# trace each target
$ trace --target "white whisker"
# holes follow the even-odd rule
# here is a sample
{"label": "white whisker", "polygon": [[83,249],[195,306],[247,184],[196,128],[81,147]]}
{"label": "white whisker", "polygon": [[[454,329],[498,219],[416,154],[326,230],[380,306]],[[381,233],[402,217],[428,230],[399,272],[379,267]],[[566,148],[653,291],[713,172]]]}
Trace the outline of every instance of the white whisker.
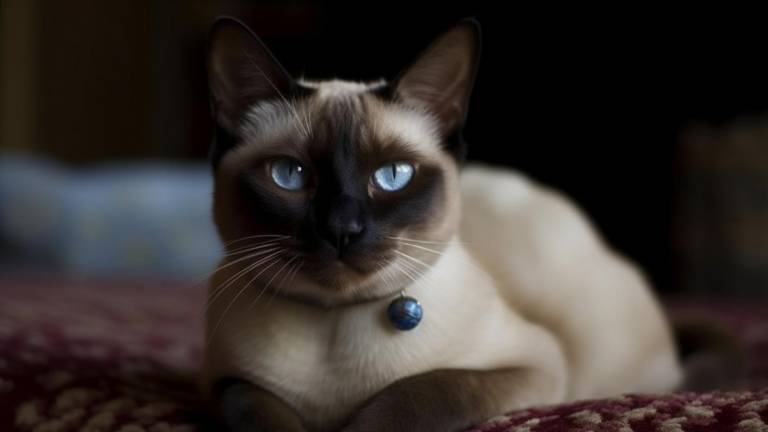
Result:
{"label": "white whisker", "polygon": [[386,288],[391,289],[395,289],[395,284],[391,278],[387,265],[383,264],[378,264],[379,270],[378,275],[380,279],[384,284]]}
{"label": "white whisker", "polygon": [[261,235],[254,235],[242,237],[228,242],[223,245],[225,249],[226,248],[238,242],[251,239],[260,238],[287,238],[291,237],[287,235],[265,234]]}
{"label": "white whisker", "polygon": [[244,253],[266,248],[266,247],[275,246],[280,244],[282,240],[274,240],[266,242],[257,245],[253,245],[240,248],[223,255],[222,257],[227,257]]}
{"label": "white whisker", "polygon": [[249,307],[249,308],[253,308],[258,301],[262,294],[268,290],[272,283],[277,277],[281,273],[299,256],[295,255],[287,261],[285,263],[278,271],[274,273],[267,283],[261,291],[253,301]]}
{"label": "white whisker", "polygon": [[[307,138],[309,138],[312,134],[312,130],[308,115],[308,110],[306,109],[302,109],[302,111],[301,120],[302,120],[306,130],[307,130]],[[295,98],[292,98],[291,101],[294,106],[295,106],[296,102]],[[294,111],[296,112],[296,110],[294,107]]]}
{"label": "white whisker", "polygon": [[403,256],[415,262],[420,264],[426,268],[428,270],[432,268],[432,266],[422,261],[417,258],[411,256],[399,250],[394,251],[402,256]]}
{"label": "white whisker", "polygon": [[421,270],[414,264],[410,262],[406,261],[401,261],[400,264],[404,266],[404,268],[408,269],[411,273],[416,275],[419,283],[427,282],[427,273]]}
{"label": "white whisker", "polygon": [[231,308],[237,300],[258,277],[275,264],[279,262],[279,256],[274,258],[272,262],[260,271],[247,283],[243,287],[234,297],[229,303],[222,313],[214,327],[208,337],[209,342],[213,337]]}
{"label": "white whisker", "polygon": [[[441,257],[445,255],[445,252],[439,251],[419,245],[409,243],[409,242],[400,240],[400,244],[402,245],[426,251],[437,255]],[[461,261],[468,265],[472,267],[476,270],[482,273],[486,272],[478,266],[478,265],[471,260],[465,257],[461,257]]]}
{"label": "white whisker", "polygon": [[411,279],[414,284],[418,283],[417,277],[418,279],[418,273],[415,277],[411,272],[413,271],[402,265],[408,263],[404,261],[395,261],[395,265],[398,270],[405,275],[410,279]]}
{"label": "white whisker", "polygon": [[[303,260],[299,260],[291,269],[287,271],[285,275],[276,289],[275,289],[267,302],[266,307],[268,307],[283,287],[288,279],[290,278],[292,281],[298,271],[298,269],[302,266],[304,262]],[[295,259],[299,256],[294,256]]]}
{"label": "white whisker", "polygon": [[206,315],[213,304],[223,292],[237,280],[244,275],[253,270],[260,265],[282,253],[286,249],[282,248],[275,248],[274,250],[261,253],[257,255],[270,254],[270,255],[260,259],[256,262],[247,266],[245,269],[239,271],[224,282],[221,286],[214,289],[209,295],[210,297],[206,306]]}
{"label": "white whisker", "polygon": [[279,249],[279,245],[274,245],[273,249],[269,249],[264,251],[255,252],[251,254],[241,257],[218,267],[212,271],[202,276],[201,275],[201,279],[207,279],[219,272],[233,265],[246,260],[254,258],[273,251]]}
{"label": "white whisker", "polygon": [[207,316],[210,309],[216,301],[227,289],[227,288],[237,280],[249,272],[255,269],[260,265],[260,261],[248,264],[243,268],[228,278],[225,282],[213,289],[209,292],[204,313]]}
{"label": "white whisker", "polygon": [[[414,239],[402,237],[391,236],[387,236],[387,238],[395,240],[406,241],[414,243],[430,244],[441,245],[447,245],[453,242],[454,241],[431,241]],[[462,242],[456,242],[462,244],[464,243]]]}
{"label": "white whisker", "polygon": [[444,255],[444,252],[433,249],[419,245],[409,243],[404,241],[400,241],[400,244],[411,247],[429,252],[436,254],[440,256]]}
{"label": "white whisker", "polygon": [[396,276],[393,274],[393,270],[396,270],[395,265],[388,266],[383,264],[379,266],[381,267],[380,275],[382,280],[389,289],[393,291],[402,289],[402,287],[398,284]]}

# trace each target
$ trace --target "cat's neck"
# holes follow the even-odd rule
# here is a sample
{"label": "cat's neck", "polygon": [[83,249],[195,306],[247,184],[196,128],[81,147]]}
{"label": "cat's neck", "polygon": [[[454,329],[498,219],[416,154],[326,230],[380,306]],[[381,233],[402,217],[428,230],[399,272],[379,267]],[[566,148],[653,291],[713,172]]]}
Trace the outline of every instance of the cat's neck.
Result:
{"label": "cat's neck", "polygon": [[[427,270],[418,275],[414,274],[409,284],[402,287],[403,293],[418,300],[424,309],[425,317],[419,328],[423,326],[430,327],[458,308],[472,296],[480,293],[476,289],[482,291],[480,284],[493,290],[493,283],[487,275],[479,269],[461,243],[453,239],[445,249],[438,260]],[[347,319],[351,322],[367,323],[390,335],[398,333],[385,318],[385,312],[388,305],[398,294],[356,304],[344,305],[327,310],[320,309],[316,315],[318,320],[331,322],[341,326]],[[349,325],[347,329],[354,329],[357,325]],[[373,316],[376,321],[371,321]]]}
{"label": "cat's neck", "polygon": [[[227,314],[218,332],[226,332],[227,323],[238,321],[237,315],[244,314],[252,325],[262,325],[282,332],[293,331],[300,333],[310,331],[316,334],[320,331],[337,332],[358,331],[363,328],[381,335],[393,335],[398,333],[386,319],[386,306],[399,294],[399,290],[394,295],[373,300],[329,307],[306,303],[289,297],[278,296],[252,307],[245,302],[237,302]],[[425,318],[419,326],[419,332],[428,330],[435,325],[443,325],[447,315],[455,314],[457,309],[466,308],[466,303],[479,296],[495,293],[493,281],[477,265],[461,243],[454,237],[442,252],[440,257],[430,268],[419,275],[414,274],[411,282],[401,288],[405,294],[418,300],[424,309]],[[209,314],[209,324],[219,320],[216,307]],[[219,299],[220,304],[228,304],[230,299]],[[231,289],[227,292],[236,293],[239,289]]]}

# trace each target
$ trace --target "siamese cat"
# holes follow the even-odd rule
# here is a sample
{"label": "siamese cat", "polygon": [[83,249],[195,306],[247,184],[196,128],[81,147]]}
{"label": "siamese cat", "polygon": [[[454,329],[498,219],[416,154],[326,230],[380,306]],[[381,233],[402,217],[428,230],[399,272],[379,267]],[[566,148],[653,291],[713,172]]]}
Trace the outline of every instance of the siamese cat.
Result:
{"label": "siamese cat", "polygon": [[213,217],[228,252],[211,280],[207,311],[207,338],[203,385],[227,428],[234,431],[458,431],[496,415],[529,406],[637,392],[664,392],[677,386],[682,376],[670,328],[641,271],[609,248],[578,209],[561,195],[512,171],[478,166],[461,166],[466,147],[461,135],[480,54],[480,28],[474,20],[464,20],[437,38],[398,78],[390,82],[313,81],[292,79],[251,31],[236,20],[225,18],[216,21],[210,33],[208,69],[216,134],[212,154],[215,180]]}

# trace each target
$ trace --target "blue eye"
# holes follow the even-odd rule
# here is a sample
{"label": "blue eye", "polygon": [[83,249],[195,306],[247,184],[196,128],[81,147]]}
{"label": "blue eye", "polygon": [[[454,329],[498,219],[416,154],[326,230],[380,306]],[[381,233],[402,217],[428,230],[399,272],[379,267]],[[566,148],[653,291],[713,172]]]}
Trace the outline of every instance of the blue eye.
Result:
{"label": "blue eye", "polygon": [[306,171],[304,167],[294,160],[288,159],[279,159],[271,164],[270,170],[273,181],[282,188],[288,190],[298,190],[303,188],[306,184]]}
{"label": "blue eye", "polygon": [[413,176],[414,172],[414,166],[405,162],[398,162],[383,166],[374,173],[374,181],[377,186],[383,190],[391,192],[401,190],[409,183]]}

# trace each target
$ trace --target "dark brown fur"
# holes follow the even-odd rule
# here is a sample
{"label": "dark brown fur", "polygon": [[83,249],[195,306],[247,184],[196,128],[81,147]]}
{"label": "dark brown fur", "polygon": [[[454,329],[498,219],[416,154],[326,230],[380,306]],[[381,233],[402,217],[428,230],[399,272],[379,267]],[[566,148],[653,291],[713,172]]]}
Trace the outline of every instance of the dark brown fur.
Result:
{"label": "dark brown fur", "polygon": [[505,407],[499,402],[505,400],[523,386],[526,376],[525,372],[514,369],[505,369],[480,371],[455,369],[437,370],[403,379],[392,384],[368,402],[343,430],[345,432],[372,432],[395,431],[429,432],[436,431],[460,431],[503,411]]}
{"label": "dark brown fur", "polygon": [[[454,369],[442,369],[406,378],[393,383],[367,402],[341,431],[346,432],[411,432],[460,431],[502,411],[505,407],[499,402],[508,400],[509,395],[525,385],[526,375],[524,371],[513,369],[488,370],[482,371]],[[235,380],[225,383],[221,395],[222,410],[224,419],[234,432],[305,432],[300,416],[275,396],[247,382]]]}

